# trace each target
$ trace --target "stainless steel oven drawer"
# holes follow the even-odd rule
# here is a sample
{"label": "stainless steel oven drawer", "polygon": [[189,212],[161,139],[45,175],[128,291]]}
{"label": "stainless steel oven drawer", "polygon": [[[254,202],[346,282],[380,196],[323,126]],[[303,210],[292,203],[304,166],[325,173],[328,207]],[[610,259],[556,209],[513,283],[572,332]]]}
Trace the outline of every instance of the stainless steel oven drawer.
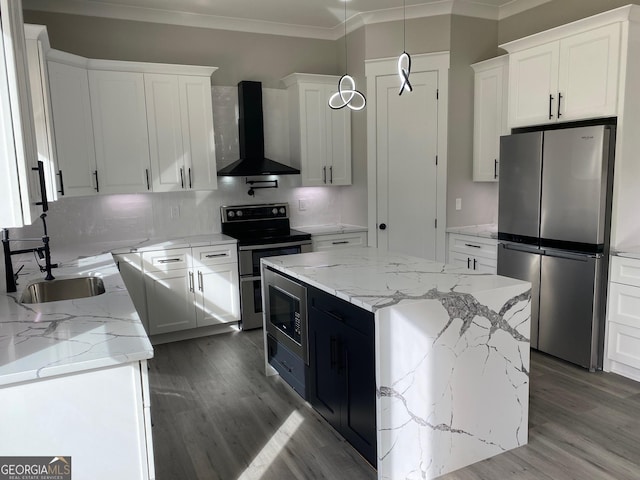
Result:
{"label": "stainless steel oven drawer", "polygon": [[303,398],[307,400],[306,393],[306,373],[304,361],[270,335],[267,336],[268,358],[269,364],[275,368],[283,379]]}

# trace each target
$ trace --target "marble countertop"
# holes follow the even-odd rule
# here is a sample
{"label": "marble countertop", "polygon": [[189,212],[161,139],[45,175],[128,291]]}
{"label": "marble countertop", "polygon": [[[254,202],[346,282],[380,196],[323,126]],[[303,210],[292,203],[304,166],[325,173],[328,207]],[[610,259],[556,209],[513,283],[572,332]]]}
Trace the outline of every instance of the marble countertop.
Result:
{"label": "marble countertop", "polygon": [[[28,283],[44,279],[32,255],[26,254],[13,257],[14,271],[24,264],[19,276],[17,293],[0,292],[0,386],[111,366],[153,357],[153,349],[110,252],[123,253],[158,249],[236,243],[235,239],[219,234],[212,234],[166,240],[147,239],[131,241],[96,243],[85,245],[61,246],[51,239],[52,261],[60,266],[52,271],[57,279],[79,276],[96,276],[103,280],[106,292],[102,295],[72,300],[33,304],[22,304],[18,300]],[[21,248],[16,241],[16,248]]]}
{"label": "marble countertop", "polygon": [[461,234],[494,239],[498,239],[498,228],[497,224],[486,224],[482,225],[478,225],[458,227],[450,227],[446,229],[446,233],[452,233]]}
{"label": "marble countertop", "polygon": [[374,312],[382,308],[410,302],[437,298],[442,295],[449,295],[453,293],[472,294],[525,284],[519,280],[472,271],[462,267],[434,262],[407,255],[388,252],[369,247],[340,250],[332,250],[285,256],[263,258],[262,262],[295,278],[347,301],[366,310]]}
{"label": "marble countertop", "polygon": [[314,235],[324,235],[348,233],[363,232],[367,232],[367,227],[347,224],[329,224],[325,225],[297,226],[292,228]]}
{"label": "marble countertop", "polygon": [[618,250],[612,250],[611,254],[617,256],[638,259],[640,259],[640,245],[635,247],[631,247],[625,248]]}

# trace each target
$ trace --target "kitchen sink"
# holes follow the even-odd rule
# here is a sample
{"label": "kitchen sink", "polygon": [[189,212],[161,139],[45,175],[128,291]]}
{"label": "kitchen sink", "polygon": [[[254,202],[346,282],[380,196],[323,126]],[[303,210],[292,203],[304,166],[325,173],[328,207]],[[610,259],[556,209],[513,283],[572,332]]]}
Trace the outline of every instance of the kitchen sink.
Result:
{"label": "kitchen sink", "polygon": [[41,303],[68,300],[89,297],[99,295],[105,293],[105,287],[101,278],[89,276],[87,277],[77,277],[35,282],[27,286],[20,299],[20,303]]}

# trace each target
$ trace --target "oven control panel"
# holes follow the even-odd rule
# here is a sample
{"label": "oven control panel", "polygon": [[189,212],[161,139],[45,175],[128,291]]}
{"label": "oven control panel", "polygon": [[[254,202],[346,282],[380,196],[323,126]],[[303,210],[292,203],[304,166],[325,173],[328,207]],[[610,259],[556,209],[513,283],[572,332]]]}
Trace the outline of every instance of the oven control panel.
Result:
{"label": "oven control panel", "polygon": [[275,203],[271,204],[250,205],[228,206],[221,206],[221,218],[223,223],[243,221],[260,220],[264,220],[288,218],[289,207],[287,203]]}

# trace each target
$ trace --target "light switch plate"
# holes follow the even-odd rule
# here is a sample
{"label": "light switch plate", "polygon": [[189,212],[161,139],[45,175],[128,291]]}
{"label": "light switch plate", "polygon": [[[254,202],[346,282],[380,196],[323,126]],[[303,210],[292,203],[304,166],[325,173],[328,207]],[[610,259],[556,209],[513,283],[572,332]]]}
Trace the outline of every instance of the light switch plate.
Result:
{"label": "light switch plate", "polygon": [[455,203],[455,209],[457,210],[461,210],[462,208],[462,199],[460,198],[456,198]]}

